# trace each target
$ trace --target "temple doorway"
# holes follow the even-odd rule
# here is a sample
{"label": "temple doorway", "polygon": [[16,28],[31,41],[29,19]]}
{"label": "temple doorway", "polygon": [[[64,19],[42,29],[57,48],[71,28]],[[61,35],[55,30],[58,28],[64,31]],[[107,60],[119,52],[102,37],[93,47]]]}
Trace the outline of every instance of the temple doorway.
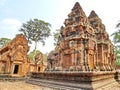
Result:
{"label": "temple doorway", "polygon": [[19,69],[19,65],[15,65],[14,67],[14,71],[13,74],[18,74]]}
{"label": "temple doorway", "polygon": [[39,67],[38,67],[38,71],[39,73],[41,68]]}

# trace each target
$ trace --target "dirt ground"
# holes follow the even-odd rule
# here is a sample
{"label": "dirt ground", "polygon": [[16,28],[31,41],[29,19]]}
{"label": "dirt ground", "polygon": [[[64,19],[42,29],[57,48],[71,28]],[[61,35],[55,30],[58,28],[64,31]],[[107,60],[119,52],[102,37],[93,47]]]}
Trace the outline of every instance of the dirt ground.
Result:
{"label": "dirt ground", "polygon": [[0,90],[54,90],[46,87],[34,85],[23,82],[25,81],[13,82],[5,81],[1,82],[0,80]]}
{"label": "dirt ground", "polygon": [[[56,89],[52,89],[47,87],[34,85],[23,82],[25,81],[13,82],[5,81],[1,82],[0,80],[0,90],[54,90]],[[116,86],[118,87],[114,87],[110,89],[107,90],[120,90],[120,85]],[[80,90],[81,90],[81,89],[80,88]]]}

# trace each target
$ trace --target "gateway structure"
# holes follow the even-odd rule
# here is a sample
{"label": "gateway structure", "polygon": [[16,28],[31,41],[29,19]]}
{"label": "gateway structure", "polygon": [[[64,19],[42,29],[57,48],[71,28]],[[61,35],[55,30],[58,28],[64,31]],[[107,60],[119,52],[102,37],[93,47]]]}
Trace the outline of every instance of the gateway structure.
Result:
{"label": "gateway structure", "polygon": [[28,74],[29,70],[30,59],[29,59],[27,54],[29,50],[29,48],[26,38],[25,39],[24,35],[20,34],[18,35],[6,45],[0,49],[0,74],[7,74],[13,76],[23,76]]}

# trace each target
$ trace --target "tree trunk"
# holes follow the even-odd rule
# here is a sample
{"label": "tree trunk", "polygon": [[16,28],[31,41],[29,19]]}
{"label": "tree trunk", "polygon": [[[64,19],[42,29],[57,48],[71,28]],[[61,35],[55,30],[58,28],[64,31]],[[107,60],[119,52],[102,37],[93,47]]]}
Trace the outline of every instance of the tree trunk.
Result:
{"label": "tree trunk", "polygon": [[34,51],[34,55],[33,59],[35,63],[35,72],[37,72],[37,62],[35,58],[36,54],[37,42],[36,40],[35,42],[35,46]]}

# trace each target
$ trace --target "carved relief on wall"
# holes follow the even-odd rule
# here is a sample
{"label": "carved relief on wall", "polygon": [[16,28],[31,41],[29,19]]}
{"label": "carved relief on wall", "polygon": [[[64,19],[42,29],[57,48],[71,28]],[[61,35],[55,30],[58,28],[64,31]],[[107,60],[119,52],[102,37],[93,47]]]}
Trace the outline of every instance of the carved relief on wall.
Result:
{"label": "carved relief on wall", "polygon": [[14,56],[14,60],[24,60],[24,57],[22,52],[20,51],[16,51],[18,52],[15,52]]}

